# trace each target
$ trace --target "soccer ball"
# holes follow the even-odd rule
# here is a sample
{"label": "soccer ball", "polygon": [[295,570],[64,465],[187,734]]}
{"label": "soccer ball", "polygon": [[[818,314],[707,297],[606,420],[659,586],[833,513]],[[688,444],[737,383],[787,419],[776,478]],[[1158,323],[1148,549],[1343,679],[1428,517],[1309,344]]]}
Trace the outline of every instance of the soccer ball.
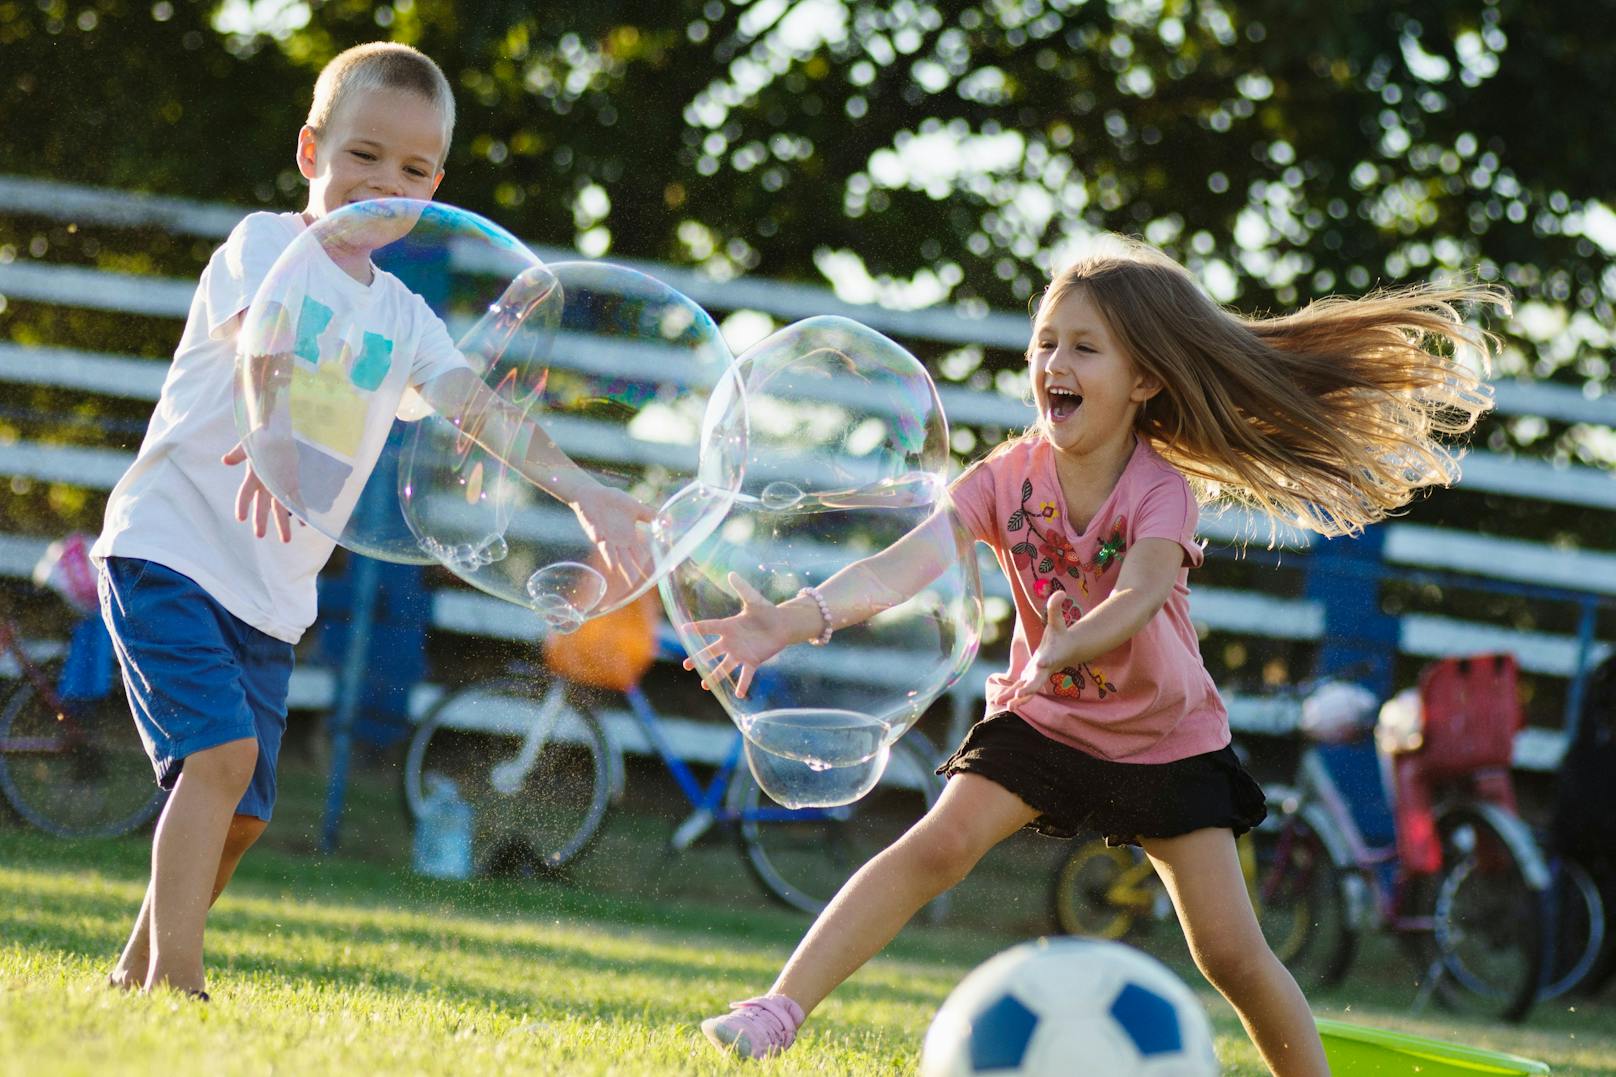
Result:
{"label": "soccer ball", "polygon": [[1214,1077],[1219,1073],[1209,1021],[1191,990],[1158,960],[1123,944],[1093,939],[1053,938],[1024,943],[999,954],[972,971],[949,995],[930,1026],[922,1052],[920,1077],[973,1077],[982,1073],[1007,1077],[1050,1077],[1081,1072],[1109,1077]]}

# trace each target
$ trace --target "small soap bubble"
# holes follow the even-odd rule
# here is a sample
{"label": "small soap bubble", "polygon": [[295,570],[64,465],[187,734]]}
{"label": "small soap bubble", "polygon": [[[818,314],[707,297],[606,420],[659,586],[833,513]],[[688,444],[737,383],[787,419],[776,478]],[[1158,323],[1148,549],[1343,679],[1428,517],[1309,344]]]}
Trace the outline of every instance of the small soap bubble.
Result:
{"label": "small soap bubble", "polygon": [[763,488],[760,499],[764,507],[772,511],[786,511],[800,504],[805,498],[804,492],[792,483],[785,481],[774,481]]}
{"label": "small soap bubble", "polygon": [[493,564],[505,559],[509,553],[509,547],[503,535],[494,534],[486,537],[478,546],[480,564]]}
{"label": "small soap bubble", "polygon": [[526,582],[525,590],[532,608],[547,618],[561,618],[564,622],[576,618],[579,624],[598,606],[608,589],[607,579],[596,569],[583,563],[561,562],[541,569],[531,575]]}

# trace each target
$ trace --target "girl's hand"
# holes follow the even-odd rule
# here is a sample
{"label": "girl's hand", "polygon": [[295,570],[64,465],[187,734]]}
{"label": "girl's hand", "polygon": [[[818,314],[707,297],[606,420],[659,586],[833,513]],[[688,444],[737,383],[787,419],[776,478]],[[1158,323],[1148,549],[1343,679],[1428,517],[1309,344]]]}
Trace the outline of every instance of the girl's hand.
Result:
{"label": "girl's hand", "polygon": [[[701,683],[704,689],[711,690],[713,682],[735,671],[736,698],[745,698],[757,668],[789,645],[812,636],[802,636],[802,619],[784,606],[772,603],[736,573],[732,572],[727,577],[729,585],[743,603],[740,613],[724,618],[690,622],[689,628],[695,635],[715,637],[707,645],[683,660],[685,670],[695,670],[698,659],[711,659],[716,663]],[[816,622],[820,616],[815,606],[813,613]]]}
{"label": "girl's hand", "polygon": [[244,442],[240,442],[221,457],[221,463],[230,466],[245,463],[246,468],[236,501],[236,518],[244,523],[252,515],[254,533],[259,539],[266,536],[269,518],[273,517],[276,531],[283,543],[290,543],[292,514],[270,491],[258,475],[246,452]]}
{"label": "girl's hand", "polygon": [[1020,676],[1011,687],[1011,696],[1003,702],[1006,709],[1012,709],[1031,700],[1039,694],[1055,672],[1071,663],[1079,614],[1078,609],[1064,590],[1056,589],[1049,597],[1046,608],[1044,631],[1040,642]]}
{"label": "girl's hand", "polygon": [[587,538],[594,546],[608,574],[620,577],[633,589],[652,575],[652,562],[647,530],[655,514],[651,508],[628,493],[591,481],[570,504]]}

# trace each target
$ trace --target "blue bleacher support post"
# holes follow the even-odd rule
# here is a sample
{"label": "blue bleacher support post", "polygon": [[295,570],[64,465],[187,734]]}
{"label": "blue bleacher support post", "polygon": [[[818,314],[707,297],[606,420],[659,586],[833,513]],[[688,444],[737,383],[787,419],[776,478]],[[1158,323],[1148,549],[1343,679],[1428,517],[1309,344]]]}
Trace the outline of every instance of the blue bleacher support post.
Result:
{"label": "blue bleacher support post", "polygon": [[1580,610],[1577,637],[1578,652],[1574,675],[1568,690],[1563,717],[1563,726],[1567,745],[1575,744],[1579,735],[1589,680],[1595,664],[1593,657],[1598,609],[1598,601],[1590,596],[1584,596],[1579,603]]}
{"label": "blue bleacher support post", "polygon": [[1384,528],[1370,527],[1357,537],[1320,540],[1313,545],[1307,563],[1305,594],[1321,603],[1324,609],[1324,628],[1315,673],[1323,677],[1340,671],[1385,699],[1393,690],[1393,662],[1398,651],[1399,620],[1380,609],[1380,587],[1386,573],[1382,555],[1385,537]]}
{"label": "blue bleacher support post", "polygon": [[355,555],[353,574],[353,605],[351,629],[337,687],[335,705],[330,719],[331,761],[321,843],[321,851],[332,852],[338,847],[352,744],[352,731],[363,688],[378,588],[380,564],[373,559]]}
{"label": "blue bleacher support post", "polygon": [[[366,677],[360,686],[352,733],[359,744],[384,750],[407,738],[410,730],[409,697],[411,687],[425,679],[427,671],[425,651],[432,602],[421,567],[380,562],[375,565],[377,592],[373,603]],[[354,621],[358,567],[364,559],[353,557],[344,571],[328,571],[320,580],[318,652],[323,662],[340,670],[345,664]]]}

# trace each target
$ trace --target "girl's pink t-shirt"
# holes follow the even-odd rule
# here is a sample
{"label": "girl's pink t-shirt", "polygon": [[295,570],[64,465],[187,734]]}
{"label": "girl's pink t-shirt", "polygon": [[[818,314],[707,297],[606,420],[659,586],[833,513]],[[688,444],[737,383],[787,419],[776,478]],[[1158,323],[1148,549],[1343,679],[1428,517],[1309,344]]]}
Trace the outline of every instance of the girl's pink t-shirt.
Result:
{"label": "girl's pink t-shirt", "polygon": [[1051,738],[1100,758],[1131,763],[1164,763],[1220,749],[1230,742],[1227,712],[1202,661],[1188,609],[1187,568],[1201,565],[1204,552],[1195,537],[1199,508],[1184,477],[1141,439],[1108,498],[1081,534],[1070,528],[1051,446],[1042,437],[1026,439],[972,467],[952,485],[954,510],[975,538],[991,546],[1011,586],[1017,613],[1008,670],[987,679],[987,713],[1005,710],[1003,702],[1041,640],[1048,599],[1054,588],[1064,589],[1084,616],[1111,594],[1128,549],[1144,538],[1160,538],[1179,543],[1186,554],[1172,591],[1160,610],[1139,632],[1111,652],[1055,672],[1034,699],[1016,708],[1016,713]]}

